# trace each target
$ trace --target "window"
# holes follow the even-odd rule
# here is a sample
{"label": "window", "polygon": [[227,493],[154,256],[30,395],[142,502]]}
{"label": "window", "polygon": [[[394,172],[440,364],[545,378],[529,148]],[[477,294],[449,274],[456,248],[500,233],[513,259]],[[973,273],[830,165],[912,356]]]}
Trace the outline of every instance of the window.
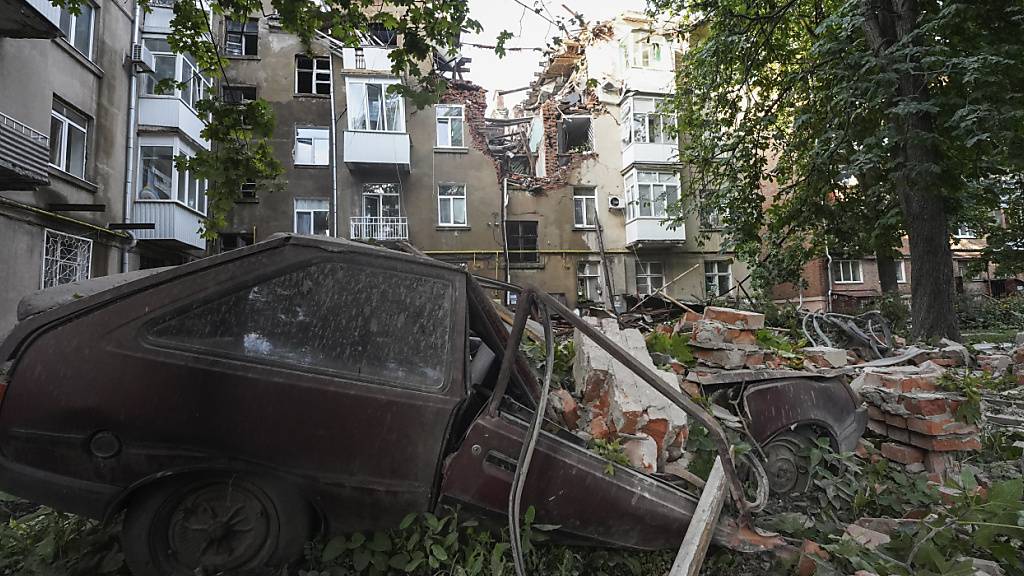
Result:
{"label": "window", "polygon": [[632,48],[632,66],[643,68],[660,68],[663,58],[663,43],[645,37],[639,36],[634,41]]}
{"label": "window", "polygon": [[440,184],[438,190],[438,224],[442,226],[467,226],[467,219],[466,188],[465,184]]}
{"label": "window", "polygon": [[906,275],[905,264],[905,259],[900,259],[896,261],[896,269],[897,283],[907,283]]}
{"label": "window", "polygon": [[296,128],[294,155],[294,165],[329,166],[330,132],[329,128]]}
{"label": "window", "polygon": [[398,82],[347,80],[349,130],[358,130],[398,132],[404,132],[404,107],[403,100],[399,94],[389,91],[388,87]]}
{"label": "window", "polygon": [[153,53],[155,63],[154,72],[144,75],[144,94],[169,95],[174,94],[175,88],[165,88],[161,90],[158,86],[159,82],[166,79],[174,79],[176,75],[177,58],[170,48],[169,44],[165,38],[147,38],[142,42]]}
{"label": "window", "polygon": [[138,197],[139,201],[164,200],[172,200],[204,215],[207,209],[207,180],[195,178],[189,170],[182,170],[175,167],[174,158],[177,152],[190,156],[188,149],[176,150],[174,145],[150,145],[142,144],[140,148],[140,171]]}
{"label": "window", "polygon": [[239,104],[257,100],[257,90],[255,86],[251,86],[223,85],[222,90],[223,102]]}
{"label": "window", "polygon": [[194,110],[196,109],[196,104],[207,95],[211,82],[202,76],[197,64],[192,56],[188,55],[183,55],[181,59],[181,75],[179,80],[182,84],[180,91],[180,97],[188,106]]}
{"label": "window", "polygon": [[637,290],[638,294],[645,295],[653,294],[662,288],[664,284],[663,265],[659,262],[646,262],[636,261],[636,276]]}
{"label": "window", "polygon": [[657,111],[664,101],[658,98],[634,97],[623,106],[620,119],[623,143],[627,145],[634,142],[639,143],[667,143],[671,144],[676,142],[674,133],[675,123],[674,116]]}
{"label": "window", "polygon": [[327,95],[331,94],[331,85],[332,79],[330,58],[326,57],[311,58],[304,55],[297,55],[296,60],[296,94],[310,94]]}
{"label": "window", "polygon": [[835,260],[832,264],[832,273],[834,282],[839,283],[862,283],[861,261],[857,260]]}
{"label": "window", "polygon": [[254,56],[258,54],[258,21],[254,19],[250,19],[245,22],[238,22],[228,19],[226,21],[226,32],[225,53],[230,56]]}
{"label": "window", "polygon": [[241,185],[240,190],[240,197],[243,199],[257,199],[257,186],[256,182],[252,181],[247,181]]}
{"label": "window", "polygon": [[705,283],[705,289],[707,297],[718,297],[724,295],[729,292],[732,287],[731,282],[731,264],[726,261],[707,261],[704,263]]}
{"label": "window", "polygon": [[390,183],[380,183],[376,184],[365,184],[363,188],[363,216],[374,218],[396,218],[401,216],[400,189],[398,184]]}
{"label": "window", "polygon": [[723,228],[723,220],[722,213],[712,202],[707,191],[701,191],[700,196],[700,204],[699,215],[701,228],[708,230],[717,230]]}
{"label": "window", "polygon": [[597,219],[596,212],[596,190],[593,188],[573,188],[574,217],[574,227],[579,228],[592,228],[596,226]]}
{"label": "window", "polygon": [[82,2],[79,6],[80,11],[78,15],[71,14],[66,8],[62,8],[60,12],[59,27],[68,42],[89,59],[92,59],[92,41],[94,21],[94,7],[87,2]]}
{"label": "window", "polygon": [[383,23],[375,22],[369,24],[369,35],[368,39],[372,45],[387,47],[397,47],[397,32],[393,30],[389,30]]}
{"label": "window", "polygon": [[[449,281],[353,263],[324,262],[269,279],[194,308],[176,312],[161,323],[147,329],[149,338],[168,345],[252,361],[297,366],[329,373],[340,373],[346,377],[420,389],[443,388],[449,374],[454,309],[453,288]],[[389,321],[388,314],[401,314],[402,322]]]}
{"label": "window", "polygon": [[45,289],[64,284],[86,280],[90,278],[91,270],[92,240],[46,229],[44,235],[44,244],[42,270],[41,288]]}
{"label": "window", "polygon": [[[558,128],[557,139],[559,154],[583,153],[593,151],[593,140],[591,116],[578,116],[563,116]],[[564,159],[563,164],[567,164],[568,159]]]}
{"label": "window", "polygon": [[579,261],[577,264],[577,270],[578,292],[577,297],[579,301],[601,302],[602,298],[601,296],[602,292],[600,279],[601,263],[597,261]]}
{"label": "window", "polygon": [[505,231],[509,254],[509,263],[539,263],[537,228],[538,221],[505,221]]}
{"label": "window", "polygon": [[89,119],[85,116],[55,99],[52,106],[50,132],[49,136],[50,144],[50,164],[74,176],[84,179],[86,162],[87,138]]}
{"label": "window", "polygon": [[443,104],[435,106],[437,140],[436,147],[464,147],[464,105]]}
{"label": "window", "polygon": [[307,235],[330,235],[329,223],[330,203],[328,199],[295,199],[295,233]]}
{"label": "window", "polygon": [[625,180],[625,187],[627,199],[627,220],[646,217],[664,219],[668,217],[668,207],[679,201],[679,189],[677,177],[674,173],[664,172],[652,172],[636,171],[629,174]]}
{"label": "window", "polygon": [[963,239],[967,239],[978,238],[975,232],[971,230],[968,226],[964,225],[960,225],[955,232],[954,235],[955,238]]}

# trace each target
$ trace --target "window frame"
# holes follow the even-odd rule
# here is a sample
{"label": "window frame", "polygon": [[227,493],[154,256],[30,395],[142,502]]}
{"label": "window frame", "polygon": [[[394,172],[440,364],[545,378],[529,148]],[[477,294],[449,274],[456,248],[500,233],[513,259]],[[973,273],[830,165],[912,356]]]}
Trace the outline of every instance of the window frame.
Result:
{"label": "window frame", "polygon": [[[860,259],[836,259],[832,261],[832,271],[831,269],[832,281],[836,284],[863,284],[863,267]],[[849,266],[850,277],[855,279],[846,280],[842,279],[845,276],[843,268],[844,264]],[[835,274],[838,270],[839,274]]]}
{"label": "window frame", "polygon": [[[295,61],[294,94],[305,96],[329,96],[333,94],[333,71],[332,58],[329,56],[315,56],[311,57],[305,54],[296,54]],[[304,92],[300,91],[300,74],[310,73],[310,92]],[[302,59],[308,60],[312,67],[308,69],[299,67]],[[323,93],[318,91],[319,87],[326,82],[327,92]],[[326,71],[317,67],[322,61],[326,61],[327,65]],[[318,75],[326,72],[327,76],[327,81],[318,79]]]}
{"label": "window frame", "polygon": [[[58,98],[54,98],[51,107],[51,124],[50,135],[53,130],[52,124],[55,119],[61,123],[58,158],[61,163],[55,164],[48,158],[49,165],[63,172],[82,180],[87,180],[88,170],[90,136],[89,129],[93,119]],[[68,136],[71,126],[83,134],[82,147],[81,174],[77,174],[69,169],[68,146]],[[83,127],[77,119],[71,118],[71,114],[79,115],[85,121]],[[50,146],[50,157],[53,153],[52,147],[54,143],[51,137]],[[58,106],[62,107],[64,111],[57,111]]]}
{"label": "window frame", "polygon": [[[673,115],[658,111],[664,102],[665,98],[650,96],[632,96],[625,101],[620,109],[620,121],[622,141],[622,147],[626,148],[633,144],[677,145],[678,141],[668,136],[666,128],[674,129],[676,121]],[[647,102],[651,103],[652,111],[637,112],[637,101]],[[652,140],[652,122],[656,122],[658,127],[659,140]],[[639,139],[636,127],[639,120],[644,126],[644,139]]]}
{"label": "window frame", "polygon": [[[89,27],[88,50],[83,52],[76,42],[76,38],[78,31],[78,25],[81,17],[81,13],[77,15],[71,13],[65,8],[61,8],[58,17],[58,27],[65,35],[64,39],[67,44],[91,61],[93,61],[95,36],[96,12],[99,8],[90,2],[82,1],[81,6],[89,6]],[[68,31],[65,32],[62,26],[65,15],[68,17]]]}
{"label": "window frame", "polygon": [[[91,266],[93,254],[93,240],[87,238],[44,227],[43,246],[41,258],[40,281],[40,290],[90,279],[92,270]],[[69,282],[55,282],[47,286],[47,268],[48,260],[56,260],[58,265],[60,264],[60,256],[48,256],[49,242],[51,235],[59,239],[73,239],[80,243],[78,248],[79,252],[82,246],[87,247],[87,257],[83,259],[79,256],[77,264],[85,266],[84,273],[80,270],[76,273],[76,278]],[[58,274],[55,280],[60,279]]]}
{"label": "window frame", "polygon": [[[165,137],[153,136],[140,139],[136,166],[138,174],[134,193],[133,202],[151,202],[155,203],[168,202],[175,203],[186,209],[199,214],[205,216],[208,210],[208,199],[206,192],[209,182],[205,180],[198,181],[193,178],[190,171],[181,172],[174,159],[180,155],[195,157],[197,151],[177,137]],[[143,152],[145,148],[172,148],[169,198],[143,198],[141,194],[143,190]],[[194,192],[195,206],[190,206],[189,202]],[[185,185],[184,194],[181,188],[183,181]]]}
{"label": "window frame", "polygon": [[[301,198],[297,197],[293,199],[293,233],[306,235],[306,232],[299,232],[299,217],[300,213],[309,215],[310,219],[310,231],[307,235],[331,237],[331,204],[330,199],[322,198]],[[326,213],[327,227],[324,234],[315,233],[316,213]],[[326,203],[326,208],[299,208],[299,202],[322,202]]]}
{"label": "window frame", "polygon": [[897,284],[906,284],[907,282],[906,269],[905,264],[907,259],[901,258],[897,260]]}
{"label": "window frame", "polygon": [[[446,182],[438,184],[437,190],[438,210],[438,226],[443,227],[452,227],[465,228],[469,227],[468,216],[468,196],[467,187],[465,183]],[[461,199],[464,223],[457,223],[455,216],[455,206]],[[449,214],[450,218],[448,222],[443,221],[441,207],[443,203],[449,204]],[[448,189],[461,188],[461,194],[441,194],[442,189],[447,187]]]}
{"label": "window frame", "polygon": [[[176,84],[170,93],[161,93],[156,91],[156,86],[161,80],[156,78],[156,72],[146,73],[140,96],[162,98],[176,98],[198,116],[196,103],[210,94],[213,89],[213,81],[204,75],[191,55],[176,53],[172,51],[154,50],[147,45],[147,40],[166,41],[165,37],[149,35],[142,38],[142,43],[148,47],[155,58],[173,58],[174,64],[173,78]],[[177,84],[184,82],[188,84],[188,89],[181,89]],[[153,80],[153,92],[148,85],[148,80]],[[190,70],[187,80],[185,75]]]}
{"label": "window frame", "polygon": [[[298,167],[318,167],[331,165],[331,148],[332,142],[331,131],[329,127],[317,126],[295,126],[293,137],[293,166]],[[304,130],[311,131],[320,131],[326,133],[326,137],[320,138],[312,137],[310,147],[310,162],[300,162],[298,157],[300,132]],[[317,157],[316,153],[317,147],[316,141],[323,140],[327,142],[327,147],[323,163],[316,162]]]}
{"label": "window frame", "polygon": [[[230,85],[224,84],[221,87],[221,97],[223,102],[231,104],[242,104],[254,101],[258,99],[258,87],[253,85],[246,85],[234,84]],[[234,91],[238,93],[240,97],[236,100],[229,98],[227,95],[229,91]],[[251,90],[252,98],[246,98],[242,92]]]}
{"label": "window frame", "polygon": [[[450,104],[446,103],[435,104],[435,147],[439,148],[456,149],[466,149],[465,134],[465,105],[454,103]],[[460,112],[459,116],[438,116],[439,109],[443,106],[449,108],[458,108]],[[459,127],[461,144],[457,145],[453,144],[454,140],[454,127],[453,129],[454,120],[460,120],[460,126]],[[448,143],[442,143],[442,134],[441,127],[442,123],[447,125],[446,131]]]}
{"label": "window frame", "polygon": [[[508,248],[508,263],[514,265],[534,265],[540,263],[539,240],[539,222],[536,220],[506,220],[504,231]],[[523,240],[530,237],[530,234],[523,234],[522,228],[524,224],[533,224],[533,250],[523,249],[524,244]],[[516,235],[510,234],[509,225],[517,226]],[[513,237],[519,239],[513,247]]]}
{"label": "window frame", "polygon": [[[703,264],[704,270],[704,284],[706,296],[711,297],[718,297],[726,293],[733,288],[733,277],[732,262],[725,260],[704,260]],[[711,283],[711,279],[716,289],[716,294],[710,294],[708,288]],[[725,290],[722,289],[721,280],[723,277],[727,279],[728,285]],[[715,270],[711,271],[708,270],[708,265],[713,265]],[[720,270],[723,263],[725,266],[725,271]]]}
{"label": "window frame", "polygon": [[[624,177],[624,187],[627,213],[626,222],[642,219],[664,221],[668,219],[668,206],[679,201],[681,192],[681,185],[678,173],[673,171],[645,170],[632,169]],[[644,214],[643,199],[641,195],[641,187],[649,187],[650,207],[650,214]],[[666,195],[669,187],[674,188],[674,194],[671,198]],[[641,175],[647,175],[648,181],[642,181]],[[656,195],[654,190],[659,187],[661,192]],[[650,175],[654,175],[655,182],[650,181]]]}
{"label": "window frame", "polygon": [[[576,276],[577,280],[577,300],[593,302],[602,302],[603,297],[602,290],[602,266],[600,260],[592,260],[582,259],[577,262]],[[595,281],[597,294],[593,295],[589,294],[591,280]],[[596,271],[590,273],[588,267],[592,265],[596,266]]]}
{"label": "window frame", "polygon": [[[573,228],[580,230],[589,230],[596,229],[597,225],[597,192],[596,187],[589,187],[581,186],[573,188]],[[593,207],[593,212],[588,212],[587,209],[588,199]],[[577,204],[582,204],[582,211],[577,211]],[[590,216],[594,216],[594,221],[590,223]],[[582,215],[582,222],[576,217]],[[590,192],[587,194],[582,194],[579,192]]]}
{"label": "window frame", "polygon": [[[395,130],[388,126],[387,101],[389,92],[388,88],[392,85],[400,84],[400,80],[383,78],[354,78],[348,77],[346,81],[346,100],[348,105],[347,118],[348,131],[401,134],[407,133],[404,99],[401,95],[395,94],[398,107],[396,118],[401,125],[399,129]],[[386,127],[382,130],[369,128],[369,97],[366,85],[378,85],[381,89],[381,123]],[[352,98],[355,93],[352,88],[356,85],[362,85],[362,96],[361,105],[364,113],[363,118],[366,124],[363,128],[356,127],[356,113],[357,109],[353,104]]]}
{"label": "window frame", "polygon": [[[226,57],[234,58],[259,57],[259,18],[248,18],[239,23],[229,18],[225,18],[224,31],[224,53]],[[235,52],[229,47],[231,46],[229,38],[233,34],[240,35],[238,44],[239,48],[239,52]],[[254,46],[252,54],[247,53],[250,43],[248,40],[251,36]],[[240,24],[240,29],[233,32],[230,28],[232,24]],[[250,24],[255,27],[255,31],[246,31]]]}
{"label": "window frame", "polygon": [[[664,266],[663,262],[655,260],[636,260],[634,268],[636,288],[639,295],[652,295],[659,290],[663,289],[665,284]],[[656,265],[660,268],[660,272],[656,273],[652,272],[652,265]],[[659,279],[660,285],[655,290],[652,280]],[[641,280],[646,287],[646,291],[641,289]]]}
{"label": "window frame", "polygon": [[[376,218],[380,219],[389,218],[403,218],[402,188],[400,183],[388,182],[367,182],[362,185],[362,189],[360,195],[360,213],[362,218]],[[397,216],[385,216],[383,215],[385,205],[384,198],[393,196],[397,198],[396,204],[398,212]],[[366,207],[366,202],[368,197],[375,198],[378,210],[378,216],[373,216],[367,214]]]}

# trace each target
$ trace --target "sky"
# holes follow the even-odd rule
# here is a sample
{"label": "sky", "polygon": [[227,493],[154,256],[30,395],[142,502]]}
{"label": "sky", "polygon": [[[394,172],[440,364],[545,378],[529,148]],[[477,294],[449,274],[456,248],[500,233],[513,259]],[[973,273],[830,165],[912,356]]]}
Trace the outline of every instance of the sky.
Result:
{"label": "sky", "polygon": [[[547,20],[570,17],[563,4],[584,17],[589,22],[608,20],[624,10],[642,11],[646,5],[645,0],[522,0],[522,5],[513,0],[469,0],[470,16],[482,23],[483,31],[478,34],[463,35],[463,42],[494,45],[499,32],[507,30],[516,36],[506,42],[506,48],[518,47],[543,48],[551,38],[561,35],[561,31]],[[466,78],[491,91],[525,87],[534,79],[534,75],[544,57],[541,52],[532,50],[510,51],[500,60],[493,50],[463,45],[463,55],[473,58]],[[504,96],[506,105],[509,109],[526,95],[524,91]],[[541,7],[544,18],[529,8],[536,6]],[[493,93],[488,95],[491,106]]]}

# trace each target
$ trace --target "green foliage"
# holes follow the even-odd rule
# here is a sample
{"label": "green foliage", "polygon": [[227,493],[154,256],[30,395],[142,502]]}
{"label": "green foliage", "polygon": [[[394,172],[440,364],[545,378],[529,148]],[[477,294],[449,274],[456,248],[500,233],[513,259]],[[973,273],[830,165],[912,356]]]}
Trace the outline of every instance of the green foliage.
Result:
{"label": "green foliage", "polygon": [[910,311],[904,298],[899,294],[886,294],[881,296],[874,298],[867,302],[863,311],[874,310],[878,310],[884,318],[890,322],[891,331],[895,334],[907,335],[909,327]]}
{"label": "green foliage", "polygon": [[1016,295],[997,299],[982,295],[971,296],[966,295],[959,298],[957,302],[957,314],[961,327],[980,329],[1003,329],[1024,330],[1024,296]]}
{"label": "green foliage", "polygon": [[766,326],[787,330],[790,338],[795,339],[800,338],[802,333],[801,322],[801,317],[799,309],[795,304],[789,302],[781,304],[777,304],[769,300],[764,300],[756,304],[753,309],[760,312],[765,315],[765,322]]}
{"label": "green foliage", "polygon": [[645,340],[649,351],[653,353],[659,353],[667,355],[679,362],[688,366],[695,366],[696,360],[688,344],[689,340],[687,336],[680,334],[668,334],[655,330],[646,335]]}
{"label": "green foliage", "polygon": [[706,480],[709,476],[717,456],[717,450],[708,430],[703,425],[691,421],[685,446],[687,454],[691,454],[687,469],[701,478]]}
{"label": "green foliage", "polygon": [[[575,358],[575,345],[573,339],[567,339],[555,343],[553,375],[553,385],[560,386],[564,388],[571,388],[573,363]],[[546,354],[544,345],[527,338],[523,338],[520,348],[535,369],[543,373],[545,368]]]}
{"label": "green foliage", "polygon": [[128,575],[120,549],[116,528],[99,524],[90,520],[42,507],[19,518],[13,518],[0,526],[0,574],[16,574],[20,576],[56,576]]}
{"label": "green foliage", "polygon": [[803,369],[804,358],[797,350],[808,345],[804,339],[795,342],[777,334],[773,330],[761,329],[756,332],[757,343],[763,348],[772,350],[780,357],[785,360],[788,365],[796,369]]}
{"label": "green foliage", "polygon": [[609,461],[605,468],[605,473],[609,476],[614,475],[615,469],[613,463],[625,466],[632,466],[624,451],[619,439],[609,441],[601,439],[594,439],[591,444],[590,449],[600,456]]}
{"label": "green foliage", "polygon": [[955,414],[956,419],[967,424],[979,424],[982,417],[981,390],[990,386],[998,386],[997,381],[988,375],[976,375],[972,373],[953,371],[948,371],[940,377],[938,383],[941,389],[959,394],[964,397]]}

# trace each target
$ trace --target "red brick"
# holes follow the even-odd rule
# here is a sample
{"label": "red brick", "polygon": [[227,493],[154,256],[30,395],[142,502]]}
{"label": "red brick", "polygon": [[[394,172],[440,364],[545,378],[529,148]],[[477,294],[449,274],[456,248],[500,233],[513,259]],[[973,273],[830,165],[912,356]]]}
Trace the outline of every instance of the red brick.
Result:
{"label": "red brick", "polygon": [[887,426],[887,436],[893,440],[904,443],[909,443],[909,438],[910,433],[908,430],[894,426]]}
{"label": "red brick", "polygon": [[868,421],[867,428],[873,432],[880,435],[887,435],[887,427],[884,421],[876,420],[872,419]]}
{"label": "red brick", "polygon": [[947,358],[932,358],[931,361],[936,365],[949,368],[950,367],[954,367],[959,365],[959,361],[955,359]]}
{"label": "red brick", "polygon": [[603,417],[599,416],[591,420],[588,427],[590,435],[596,439],[607,439],[611,434]]}
{"label": "red brick", "polygon": [[563,421],[570,430],[576,430],[580,417],[578,404],[570,393],[564,389],[557,389],[552,391],[552,396],[558,398],[551,403],[558,405]]}
{"label": "red brick", "polygon": [[751,329],[755,330],[763,328],[765,319],[764,314],[727,308],[713,307],[709,306],[704,309],[704,320],[715,320],[736,328]]}
{"label": "red brick", "polygon": [[910,464],[916,462],[923,462],[925,454],[924,451],[914,447],[896,443],[888,442],[882,444],[881,449],[882,454],[889,460],[903,464]]}
{"label": "red brick", "polygon": [[950,434],[977,434],[978,430],[976,426],[963,423],[955,420],[951,414],[947,413],[943,415],[924,418],[907,418],[907,428],[912,431],[929,436],[938,436]]}
{"label": "red brick", "polygon": [[981,443],[977,436],[948,435],[944,436],[928,436],[916,433],[911,433],[910,443],[926,450],[940,452],[963,451],[977,451],[981,449]]}
{"label": "red brick", "polygon": [[885,420],[885,415],[883,411],[879,408],[873,405],[868,405],[867,408],[868,418],[876,420]]}
{"label": "red brick", "polygon": [[726,330],[725,337],[725,341],[731,343],[745,345],[757,345],[756,331],[752,330],[730,328]]}
{"label": "red brick", "polygon": [[906,418],[905,417],[893,414],[885,414],[885,421],[887,425],[905,429],[907,426]]}
{"label": "red brick", "polygon": [[641,427],[641,431],[653,438],[656,443],[660,454],[666,447],[665,442],[669,427],[669,422],[665,419],[652,419]]}
{"label": "red brick", "polygon": [[920,396],[908,395],[903,398],[902,404],[905,409],[912,414],[923,416],[936,416],[948,413],[955,413],[960,403],[958,400],[935,396],[928,396],[924,397]]}
{"label": "red brick", "polygon": [[748,352],[745,359],[745,366],[748,368],[754,368],[762,366],[765,364],[765,354],[759,351],[757,352]]}
{"label": "red brick", "polygon": [[680,379],[680,386],[684,392],[685,392],[692,398],[697,398],[703,395],[700,387],[697,383],[684,379]]}

